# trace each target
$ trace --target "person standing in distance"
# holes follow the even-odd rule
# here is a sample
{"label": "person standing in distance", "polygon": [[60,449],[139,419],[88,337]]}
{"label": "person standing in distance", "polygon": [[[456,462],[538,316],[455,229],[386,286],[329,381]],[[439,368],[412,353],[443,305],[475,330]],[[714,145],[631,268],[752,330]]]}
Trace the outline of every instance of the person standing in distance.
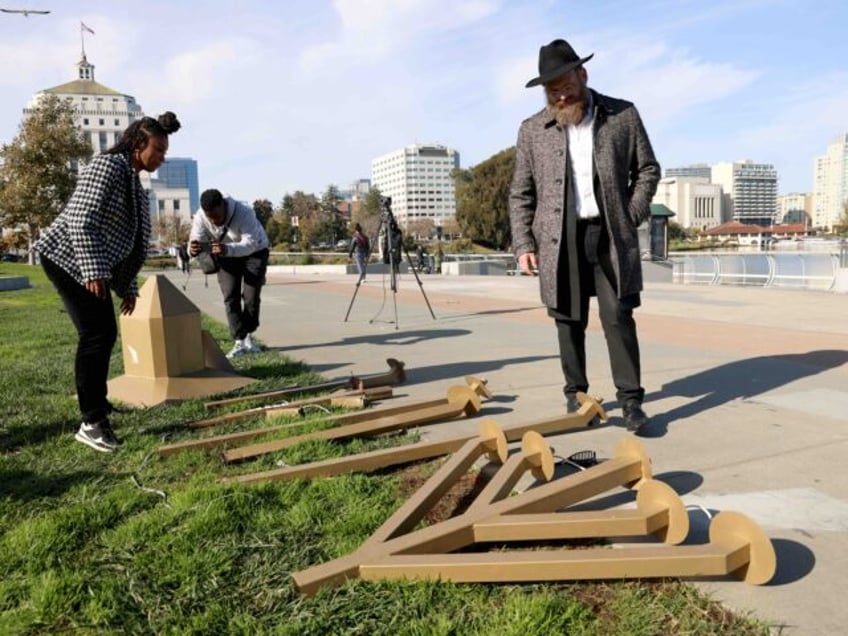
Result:
{"label": "person standing in distance", "polygon": [[559,39],[539,48],[539,76],[529,81],[525,87],[544,86],[545,108],[522,123],[518,135],[515,170],[510,192],[510,217],[514,251],[522,273],[539,276],[541,297],[557,327],[567,409],[570,414],[580,408],[575,393],[588,390],[585,342],[590,297],[596,295],[618,401],[622,406],[627,429],[638,433],[649,421],[641,406],[645,393],[641,383],[640,353],[633,311],[640,303],[642,276],[637,227],[650,216],[650,204],[660,177],[660,169],[639,114],[632,103],[607,96],[588,88],[588,74],[584,65],[594,54],[581,58],[565,40]]}
{"label": "person standing in distance", "polygon": [[200,253],[204,244],[208,245],[212,255],[218,259],[219,267],[217,277],[223,296],[230,334],[234,341],[234,346],[226,357],[231,358],[260,351],[260,347],[252,340],[252,335],[259,326],[260,298],[261,289],[264,284],[269,254],[269,240],[252,207],[224,196],[216,189],[208,189],[201,194],[201,210],[194,214],[190,236],[189,252],[193,257]]}
{"label": "person standing in distance", "polygon": [[370,255],[370,243],[368,238],[363,232],[360,224],[356,223],[354,227],[354,233],[350,242],[348,254],[349,259],[355,256],[355,260],[360,280],[365,280],[366,274],[367,261]]}
{"label": "person standing in distance", "polygon": [[117,144],[94,158],[83,171],[65,208],[42,234],[35,246],[46,274],[57,290],[79,337],[75,360],[75,381],[82,422],[75,436],[76,440],[102,452],[112,452],[122,443],[115,435],[108,416],[113,409],[107,399],[107,380],[111,352],[117,337],[117,326],[110,290],[121,298],[120,312],[124,315],[133,314],[138,294],[136,278],[144,262],[151,233],[148,197],[139,180],[140,171],[155,172],[163,162],[169,146],[169,135],[180,129],[180,123],[173,113],[167,112],[157,118],[145,117],[132,123],[123,133]]}

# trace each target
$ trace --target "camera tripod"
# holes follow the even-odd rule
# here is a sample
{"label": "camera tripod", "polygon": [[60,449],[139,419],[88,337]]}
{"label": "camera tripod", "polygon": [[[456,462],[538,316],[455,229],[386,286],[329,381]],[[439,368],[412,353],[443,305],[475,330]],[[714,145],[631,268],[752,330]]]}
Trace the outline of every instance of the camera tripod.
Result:
{"label": "camera tripod", "polygon": [[[395,329],[399,329],[396,297],[398,286],[398,276],[401,257],[401,249],[405,253],[408,263],[413,264],[409,253],[404,245],[402,232],[396,221],[391,209],[391,197],[381,197],[381,216],[374,243],[382,237],[383,264],[389,264],[390,278],[390,288],[393,294],[394,316]],[[422,282],[415,267],[410,267],[416,280],[431,316],[435,320],[436,318],[423,287]],[[347,321],[366,271],[363,269],[358,278],[344,321]],[[384,293],[383,304],[369,323],[373,323],[382,311],[385,304],[385,290]]]}

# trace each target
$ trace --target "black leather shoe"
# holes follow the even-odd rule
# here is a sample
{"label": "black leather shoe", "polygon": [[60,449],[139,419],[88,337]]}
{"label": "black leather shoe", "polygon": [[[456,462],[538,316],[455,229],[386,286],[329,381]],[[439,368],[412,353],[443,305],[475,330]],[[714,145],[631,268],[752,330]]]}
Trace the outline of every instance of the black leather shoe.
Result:
{"label": "black leather shoe", "polygon": [[625,403],[623,407],[623,414],[627,430],[633,432],[639,432],[643,427],[647,425],[649,421],[639,402],[634,399]]}
{"label": "black leather shoe", "polygon": [[575,394],[566,394],[566,409],[568,414],[572,414],[578,412],[580,407],[580,403]]}

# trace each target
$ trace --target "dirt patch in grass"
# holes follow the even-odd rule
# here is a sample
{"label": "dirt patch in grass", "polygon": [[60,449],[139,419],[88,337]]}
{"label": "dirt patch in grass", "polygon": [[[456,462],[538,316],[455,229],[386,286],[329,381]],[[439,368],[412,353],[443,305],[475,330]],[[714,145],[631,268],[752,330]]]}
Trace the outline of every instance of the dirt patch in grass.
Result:
{"label": "dirt patch in grass", "polygon": [[[488,482],[488,477],[482,472],[469,472],[461,476],[424,516],[424,522],[429,526],[446,520],[464,513]],[[410,465],[400,472],[400,482],[399,491],[402,498],[407,499],[415,494],[428,480],[436,471],[439,465],[437,461]]]}

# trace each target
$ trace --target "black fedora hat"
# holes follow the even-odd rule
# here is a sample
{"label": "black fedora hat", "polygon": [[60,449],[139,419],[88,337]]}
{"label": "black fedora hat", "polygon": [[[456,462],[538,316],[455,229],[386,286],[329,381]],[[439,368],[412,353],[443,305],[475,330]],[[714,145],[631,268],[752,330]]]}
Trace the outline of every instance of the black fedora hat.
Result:
{"label": "black fedora hat", "polygon": [[581,59],[567,41],[558,39],[540,48],[539,57],[539,76],[529,81],[525,87],[531,87],[546,83],[571,70],[580,66],[592,58],[593,54]]}

